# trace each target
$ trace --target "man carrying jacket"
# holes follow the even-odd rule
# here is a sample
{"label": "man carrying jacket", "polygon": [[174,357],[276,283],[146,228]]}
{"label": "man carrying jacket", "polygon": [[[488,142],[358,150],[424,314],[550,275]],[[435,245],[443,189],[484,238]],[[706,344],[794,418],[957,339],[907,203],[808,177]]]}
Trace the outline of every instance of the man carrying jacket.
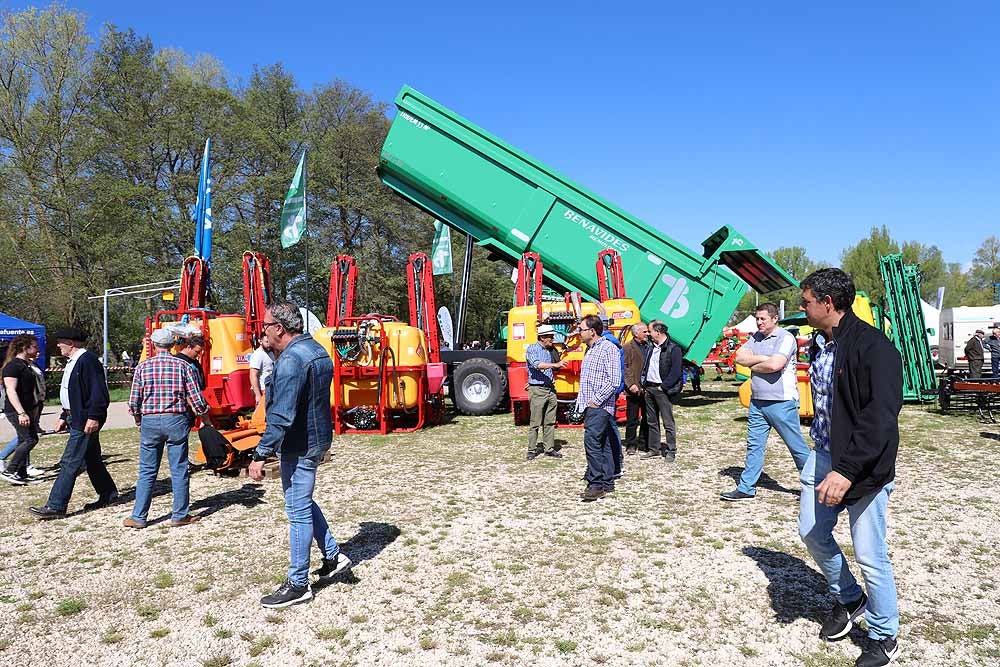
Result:
{"label": "man carrying jacket", "polygon": [[[682,386],[682,355],[680,347],[670,340],[666,324],[655,320],[649,326],[652,343],[646,354],[646,360],[641,375],[642,387],[645,393],[645,404],[648,433],[648,452],[639,458],[643,459],[663,457],[666,462],[674,462],[676,457],[676,431],[672,408],[672,399],[680,393]],[[663,425],[664,438],[661,443],[660,430],[661,420]]]}
{"label": "man carrying jacket", "polygon": [[97,500],[84,506],[85,510],[96,509],[110,504],[118,499],[118,489],[102,459],[99,435],[107,416],[109,396],[104,369],[98,357],[83,346],[88,335],[75,327],[59,329],[55,334],[60,352],[69,360],[64,370],[60,393],[61,406],[71,414],[69,425],[70,435],[60,462],[59,472],[44,507],[29,507],[29,511],[42,519],[64,518],[74,488],[77,475],[84,463],[91,482],[98,495]]}
{"label": "man carrying jacket", "polygon": [[253,462],[249,468],[249,476],[257,482],[264,478],[264,461],[275,454],[280,460],[280,473],[290,534],[290,563],[286,581],[273,593],[260,599],[263,608],[281,608],[311,600],[313,595],[309,580],[310,548],[314,538],[321,552],[323,564],[315,573],[322,582],[351,566],[351,559],[341,552],[321,509],[313,499],[317,467],[322,457],[331,447],[333,434],[330,407],[330,386],[333,375],[333,362],[325,350],[304,329],[302,315],[297,307],[288,303],[275,303],[266,310],[262,327],[274,350],[279,353],[265,397],[267,427],[253,454]]}
{"label": "man carrying jacket", "polygon": [[632,339],[623,346],[625,366],[626,418],[625,444],[627,455],[634,455],[639,450],[648,451],[648,427],[645,420],[645,399],[641,377],[645,362],[646,354],[650,346],[648,342],[649,329],[646,323],[638,322],[632,326]]}
{"label": "man carrying jacket", "polygon": [[[817,331],[810,351],[810,374],[815,414],[810,433],[816,444],[802,471],[799,525],[800,535],[810,553],[822,571],[835,598],[834,608],[824,619],[819,637],[832,642],[848,636],[855,618],[865,614],[869,640],[855,666],[874,667],[888,664],[898,657],[899,616],[893,571],[886,543],[886,514],[888,499],[894,488],[895,463],[899,442],[898,415],[902,406],[902,367],[899,352],[882,333],[859,319],[851,309],[856,292],[852,279],[840,269],[830,268],[816,271],[803,280],[801,308]],[[832,533],[841,511],[848,512],[855,556],[863,576],[867,593],[861,589]]]}

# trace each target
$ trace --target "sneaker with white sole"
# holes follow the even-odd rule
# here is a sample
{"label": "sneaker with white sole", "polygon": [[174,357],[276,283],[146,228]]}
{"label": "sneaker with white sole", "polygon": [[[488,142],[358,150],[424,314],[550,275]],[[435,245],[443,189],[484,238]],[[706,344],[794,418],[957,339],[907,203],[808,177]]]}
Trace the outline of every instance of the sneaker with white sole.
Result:
{"label": "sneaker with white sole", "polygon": [[0,474],[0,478],[6,481],[12,485],[19,486],[28,485],[28,478],[20,476],[10,472],[5,471]]}
{"label": "sneaker with white sole", "polygon": [[900,650],[896,636],[879,640],[869,638],[866,646],[862,653],[856,661],[856,667],[880,667],[887,665],[896,660],[899,655]]}
{"label": "sneaker with white sole", "polygon": [[45,474],[45,471],[36,467],[32,465],[26,466],[26,472],[27,476],[32,478],[39,477]]}
{"label": "sneaker with white sole", "polygon": [[260,599],[261,606],[269,609],[282,608],[310,601],[313,597],[312,589],[309,584],[299,587],[286,580],[275,592]]}
{"label": "sneaker with white sole", "polygon": [[349,569],[353,564],[350,558],[342,552],[338,552],[333,559],[322,559],[322,566],[312,573],[318,576],[319,581],[328,580]]}
{"label": "sneaker with white sole", "polygon": [[863,591],[859,599],[851,603],[843,604],[836,600],[830,613],[824,618],[820,633],[820,638],[826,641],[836,641],[842,639],[848,635],[853,626],[853,621],[865,612],[867,604],[867,597]]}

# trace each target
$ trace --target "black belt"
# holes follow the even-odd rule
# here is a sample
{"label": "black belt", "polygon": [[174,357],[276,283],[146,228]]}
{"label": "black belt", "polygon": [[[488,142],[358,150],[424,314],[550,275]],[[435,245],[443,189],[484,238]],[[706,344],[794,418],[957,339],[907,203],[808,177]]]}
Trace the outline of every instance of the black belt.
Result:
{"label": "black belt", "polygon": [[645,388],[652,387],[660,387],[662,383],[655,383],[645,382],[647,383],[643,383],[643,387]]}
{"label": "black belt", "polygon": [[529,384],[529,387],[532,387],[548,389],[554,391],[554,386],[541,384]]}

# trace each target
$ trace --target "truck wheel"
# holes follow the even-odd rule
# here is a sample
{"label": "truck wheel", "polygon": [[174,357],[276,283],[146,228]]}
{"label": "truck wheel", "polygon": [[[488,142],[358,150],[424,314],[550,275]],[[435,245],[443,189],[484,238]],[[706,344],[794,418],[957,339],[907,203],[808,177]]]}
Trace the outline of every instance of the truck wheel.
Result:
{"label": "truck wheel", "polygon": [[478,416],[490,414],[495,411],[507,392],[507,373],[495,363],[486,358],[472,358],[461,363],[454,372],[452,397],[458,411],[463,414]]}

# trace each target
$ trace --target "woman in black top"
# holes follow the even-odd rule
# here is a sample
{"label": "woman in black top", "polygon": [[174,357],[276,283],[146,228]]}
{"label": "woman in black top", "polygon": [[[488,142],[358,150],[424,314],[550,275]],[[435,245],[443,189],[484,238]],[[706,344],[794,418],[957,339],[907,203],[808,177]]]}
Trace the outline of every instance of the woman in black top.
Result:
{"label": "woman in black top", "polygon": [[32,361],[39,355],[38,338],[28,333],[16,337],[11,341],[2,373],[5,391],[4,414],[15,429],[18,437],[18,444],[2,476],[8,482],[15,485],[24,485],[28,482],[27,470],[29,453],[38,441],[37,430],[44,398],[44,382],[41,372]]}

